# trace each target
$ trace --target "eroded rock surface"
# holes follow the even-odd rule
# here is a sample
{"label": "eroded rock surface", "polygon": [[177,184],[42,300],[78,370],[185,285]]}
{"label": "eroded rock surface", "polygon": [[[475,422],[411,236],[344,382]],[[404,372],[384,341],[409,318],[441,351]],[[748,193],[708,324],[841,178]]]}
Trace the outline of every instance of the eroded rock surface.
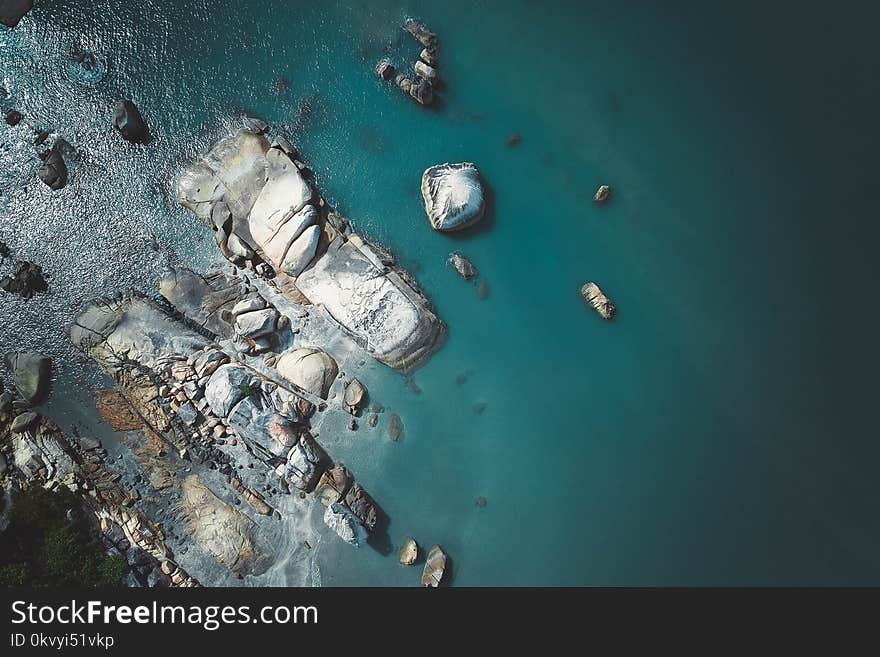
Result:
{"label": "eroded rock surface", "polygon": [[[258,268],[263,260],[275,270],[279,287],[294,303],[304,301],[318,306],[343,330],[380,361],[404,371],[416,366],[439,346],[445,331],[430,304],[406,272],[397,268],[391,256],[352,231],[346,220],[332,211],[307,180],[305,169],[292,146],[280,137],[270,144],[264,136],[245,129],[219,142],[203,159],[183,173],[178,182],[178,200],[217,229],[220,248],[233,262]],[[254,255],[250,260],[234,253],[240,244]]]}
{"label": "eroded rock surface", "polygon": [[462,230],[481,220],[485,211],[485,203],[483,187],[478,169],[474,164],[466,162],[455,164],[446,163],[427,168],[422,177],[421,189],[427,215],[434,229],[442,232]]}

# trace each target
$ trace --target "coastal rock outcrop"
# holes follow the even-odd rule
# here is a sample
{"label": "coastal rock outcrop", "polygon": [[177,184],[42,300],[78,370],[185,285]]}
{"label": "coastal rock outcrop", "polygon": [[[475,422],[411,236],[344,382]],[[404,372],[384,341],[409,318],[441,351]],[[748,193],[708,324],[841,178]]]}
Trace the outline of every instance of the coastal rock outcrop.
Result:
{"label": "coastal rock outcrop", "polygon": [[587,303],[599,313],[601,317],[607,320],[612,320],[616,313],[616,308],[612,301],[606,296],[596,283],[592,282],[587,282],[581,288],[580,292],[583,299]]}
{"label": "coastal rock outcrop", "polygon": [[289,382],[306,391],[323,399],[327,399],[330,388],[338,373],[338,367],[334,359],[324,352],[316,348],[298,348],[282,353],[275,365],[276,370]]}
{"label": "coastal rock outcrop", "polygon": [[365,543],[367,539],[367,532],[356,516],[347,507],[340,503],[332,503],[327,508],[323,517],[324,523],[338,535],[341,539],[354,546],[359,547]]}
{"label": "coastal rock outcrop", "polygon": [[460,230],[472,225],[482,219],[485,211],[485,199],[480,174],[475,164],[465,162],[456,164],[445,163],[427,168],[422,177],[421,189],[427,215],[434,229],[440,231],[453,231]]}
{"label": "coastal rock outcrop", "polygon": [[442,580],[446,569],[447,556],[440,546],[436,545],[429,551],[421,578],[421,582],[424,587],[438,587]]}
{"label": "coastal rock outcrop", "polygon": [[[178,201],[217,228],[223,253],[230,257],[232,239],[254,253],[253,259],[244,261],[257,271],[260,259],[271,265],[276,273],[275,285],[293,302],[309,302],[321,308],[324,313],[377,359],[397,369],[407,370],[417,365],[438,347],[446,331],[423,294],[406,272],[396,267],[392,256],[352,231],[346,220],[331,210],[311,186],[292,146],[281,137],[270,145],[264,136],[244,129],[218,143],[203,160],[188,169],[178,181]],[[233,261],[242,264],[240,256],[232,256]]]}
{"label": "coastal rock outcrop", "polygon": [[272,556],[267,544],[252,520],[216,496],[197,475],[191,475],[182,481],[182,506],[189,520],[189,532],[194,539],[219,562],[225,565],[231,572],[242,575],[260,574],[271,564]]}
{"label": "coastal rock outcrop", "polygon": [[123,100],[116,107],[114,111],[113,122],[114,127],[119,131],[123,138],[132,143],[141,144],[147,143],[150,139],[150,135],[148,127],[140,112],[131,100]]}
{"label": "coastal rock outcrop", "polygon": [[13,376],[14,385],[19,393],[27,403],[33,405],[42,401],[48,392],[51,373],[51,359],[36,352],[10,352],[5,355],[5,363],[7,368]]}

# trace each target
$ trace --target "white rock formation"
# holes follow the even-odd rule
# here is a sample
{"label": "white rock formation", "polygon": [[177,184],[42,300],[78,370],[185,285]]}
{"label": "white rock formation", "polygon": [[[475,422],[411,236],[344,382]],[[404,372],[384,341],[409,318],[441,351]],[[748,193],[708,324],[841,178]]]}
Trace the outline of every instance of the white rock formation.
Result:
{"label": "white rock formation", "polygon": [[275,365],[276,371],[288,381],[302,389],[322,398],[327,399],[330,388],[338,373],[338,366],[334,359],[320,349],[314,348],[297,348],[283,353],[278,359]]}
{"label": "white rock formation", "polygon": [[[379,360],[402,371],[415,367],[439,346],[446,331],[423,294],[407,274],[396,268],[389,254],[382,254],[351,230],[340,216],[331,223],[331,212],[310,186],[294,159],[294,150],[281,138],[270,147],[264,136],[244,130],[219,142],[204,159],[184,172],[178,182],[178,201],[218,228],[218,242],[227,255],[246,249],[252,249],[276,268],[282,289],[299,303],[298,293],[323,310],[339,326]],[[286,283],[283,274],[293,279]],[[233,237],[242,243],[233,245]]]}
{"label": "white rock formation", "polygon": [[336,532],[338,536],[348,543],[357,547],[359,547],[366,542],[368,533],[354,514],[346,507],[341,503],[333,503],[327,507],[323,518],[326,525],[331,529]]}
{"label": "white rock formation", "polygon": [[485,198],[479,172],[475,165],[470,163],[449,164],[445,163],[428,168],[423,174],[421,188],[427,214],[432,225],[437,231],[453,231],[465,228],[479,221],[485,213]]}

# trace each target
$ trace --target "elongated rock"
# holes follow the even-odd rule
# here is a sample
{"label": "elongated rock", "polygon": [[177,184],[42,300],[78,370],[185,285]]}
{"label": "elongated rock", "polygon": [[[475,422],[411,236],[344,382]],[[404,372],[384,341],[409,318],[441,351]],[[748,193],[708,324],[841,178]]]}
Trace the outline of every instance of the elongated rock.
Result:
{"label": "elongated rock", "polygon": [[438,587],[442,581],[445,571],[447,556],[440,546],[434,545],[428,554],[422,575],[421,582],[424,587]]}
{"label": "elongated rock", "polygon": [[584,300],[600,314],[605,320],[611,320],[614,316],[616,312],[616,308],[613,303],[602,291],[596,283],[592,282],[586,282],[581,289],[581,294]]}

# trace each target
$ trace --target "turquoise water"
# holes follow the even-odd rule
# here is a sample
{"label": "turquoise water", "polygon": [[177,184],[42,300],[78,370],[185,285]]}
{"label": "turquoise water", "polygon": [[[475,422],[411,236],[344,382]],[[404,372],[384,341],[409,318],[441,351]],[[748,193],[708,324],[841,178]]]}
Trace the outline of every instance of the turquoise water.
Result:
{"label": "turquoise water", "polygon": [[[453,557],[455,585],[880,584],[880,521],[873,405],[877,312],[873,299],[876,184],[871,177],[878,93],[869,17],[829,20],[824,8],[772,9],[760,4],[589,2],[548,7],[530,2],[345,2],[329,7],[286,2],[145,2],[136,11],[115,0],[88,2],[46,0],[13,32],[0,30],[0,66],[14,106],[57,130],[80,151],[68,188],[53,195],[35,182],[23,131],[0,126],[0,238],[50,271],[53,294],[24,303],[5,298],[0,347],[35,345],[59,357],[63,381],[88,379],[87,367],[66,350],[61,329],[85,298],[130,286],[150,289],[168,248],[182,262],[205,268],[218,259],[209,232],[168,197],[174,175],[249,110],[289,133],[317,174],[322,192],[361,230],[388,245],[420,282],[451,329],[447,344],[414,378],[422,394],[413,394],[402,377],[376,364],[364,377],[375,402],[404,418],[405,438],[394,444],[378,430],[321,437],[335,457],[347,462],[388,513],[393,544],[412,534],[424,546],[440,542]],[[419,194],[420,173],[433,163],[475,161],[492,188],[493,208],[484,224],[462,236],[445,236],[430,230]],[[373,66],[385,47],[412,60],[420,49],[397,28],[405,14],[420,15],[442,40],[441,71],[447,85],[440,108],[426,111],[374,77]],[[414,585],[419,573],[397,566],[396,555],[324,542],[320,547],[324,585]],[[157,137],[146,149],[124,146],[108,129],[112,104],[125,94],[136,100]],[[107,77],[90,87],[67,74],[66,54],[74,43],[97,51],[108,63]],[[599,281],[620,309],[614,323],[603,323],[578,297],[585,280]],[[491,288],[485,301],[445,263],[453,249],[469,256]],[[601,182],[616,188],[611,204],[597,208],[590,199]],[[285,94],[274,90],[279,76],[290,83]],[[507,147],[512,133],[523,135],[519,147]]]}

